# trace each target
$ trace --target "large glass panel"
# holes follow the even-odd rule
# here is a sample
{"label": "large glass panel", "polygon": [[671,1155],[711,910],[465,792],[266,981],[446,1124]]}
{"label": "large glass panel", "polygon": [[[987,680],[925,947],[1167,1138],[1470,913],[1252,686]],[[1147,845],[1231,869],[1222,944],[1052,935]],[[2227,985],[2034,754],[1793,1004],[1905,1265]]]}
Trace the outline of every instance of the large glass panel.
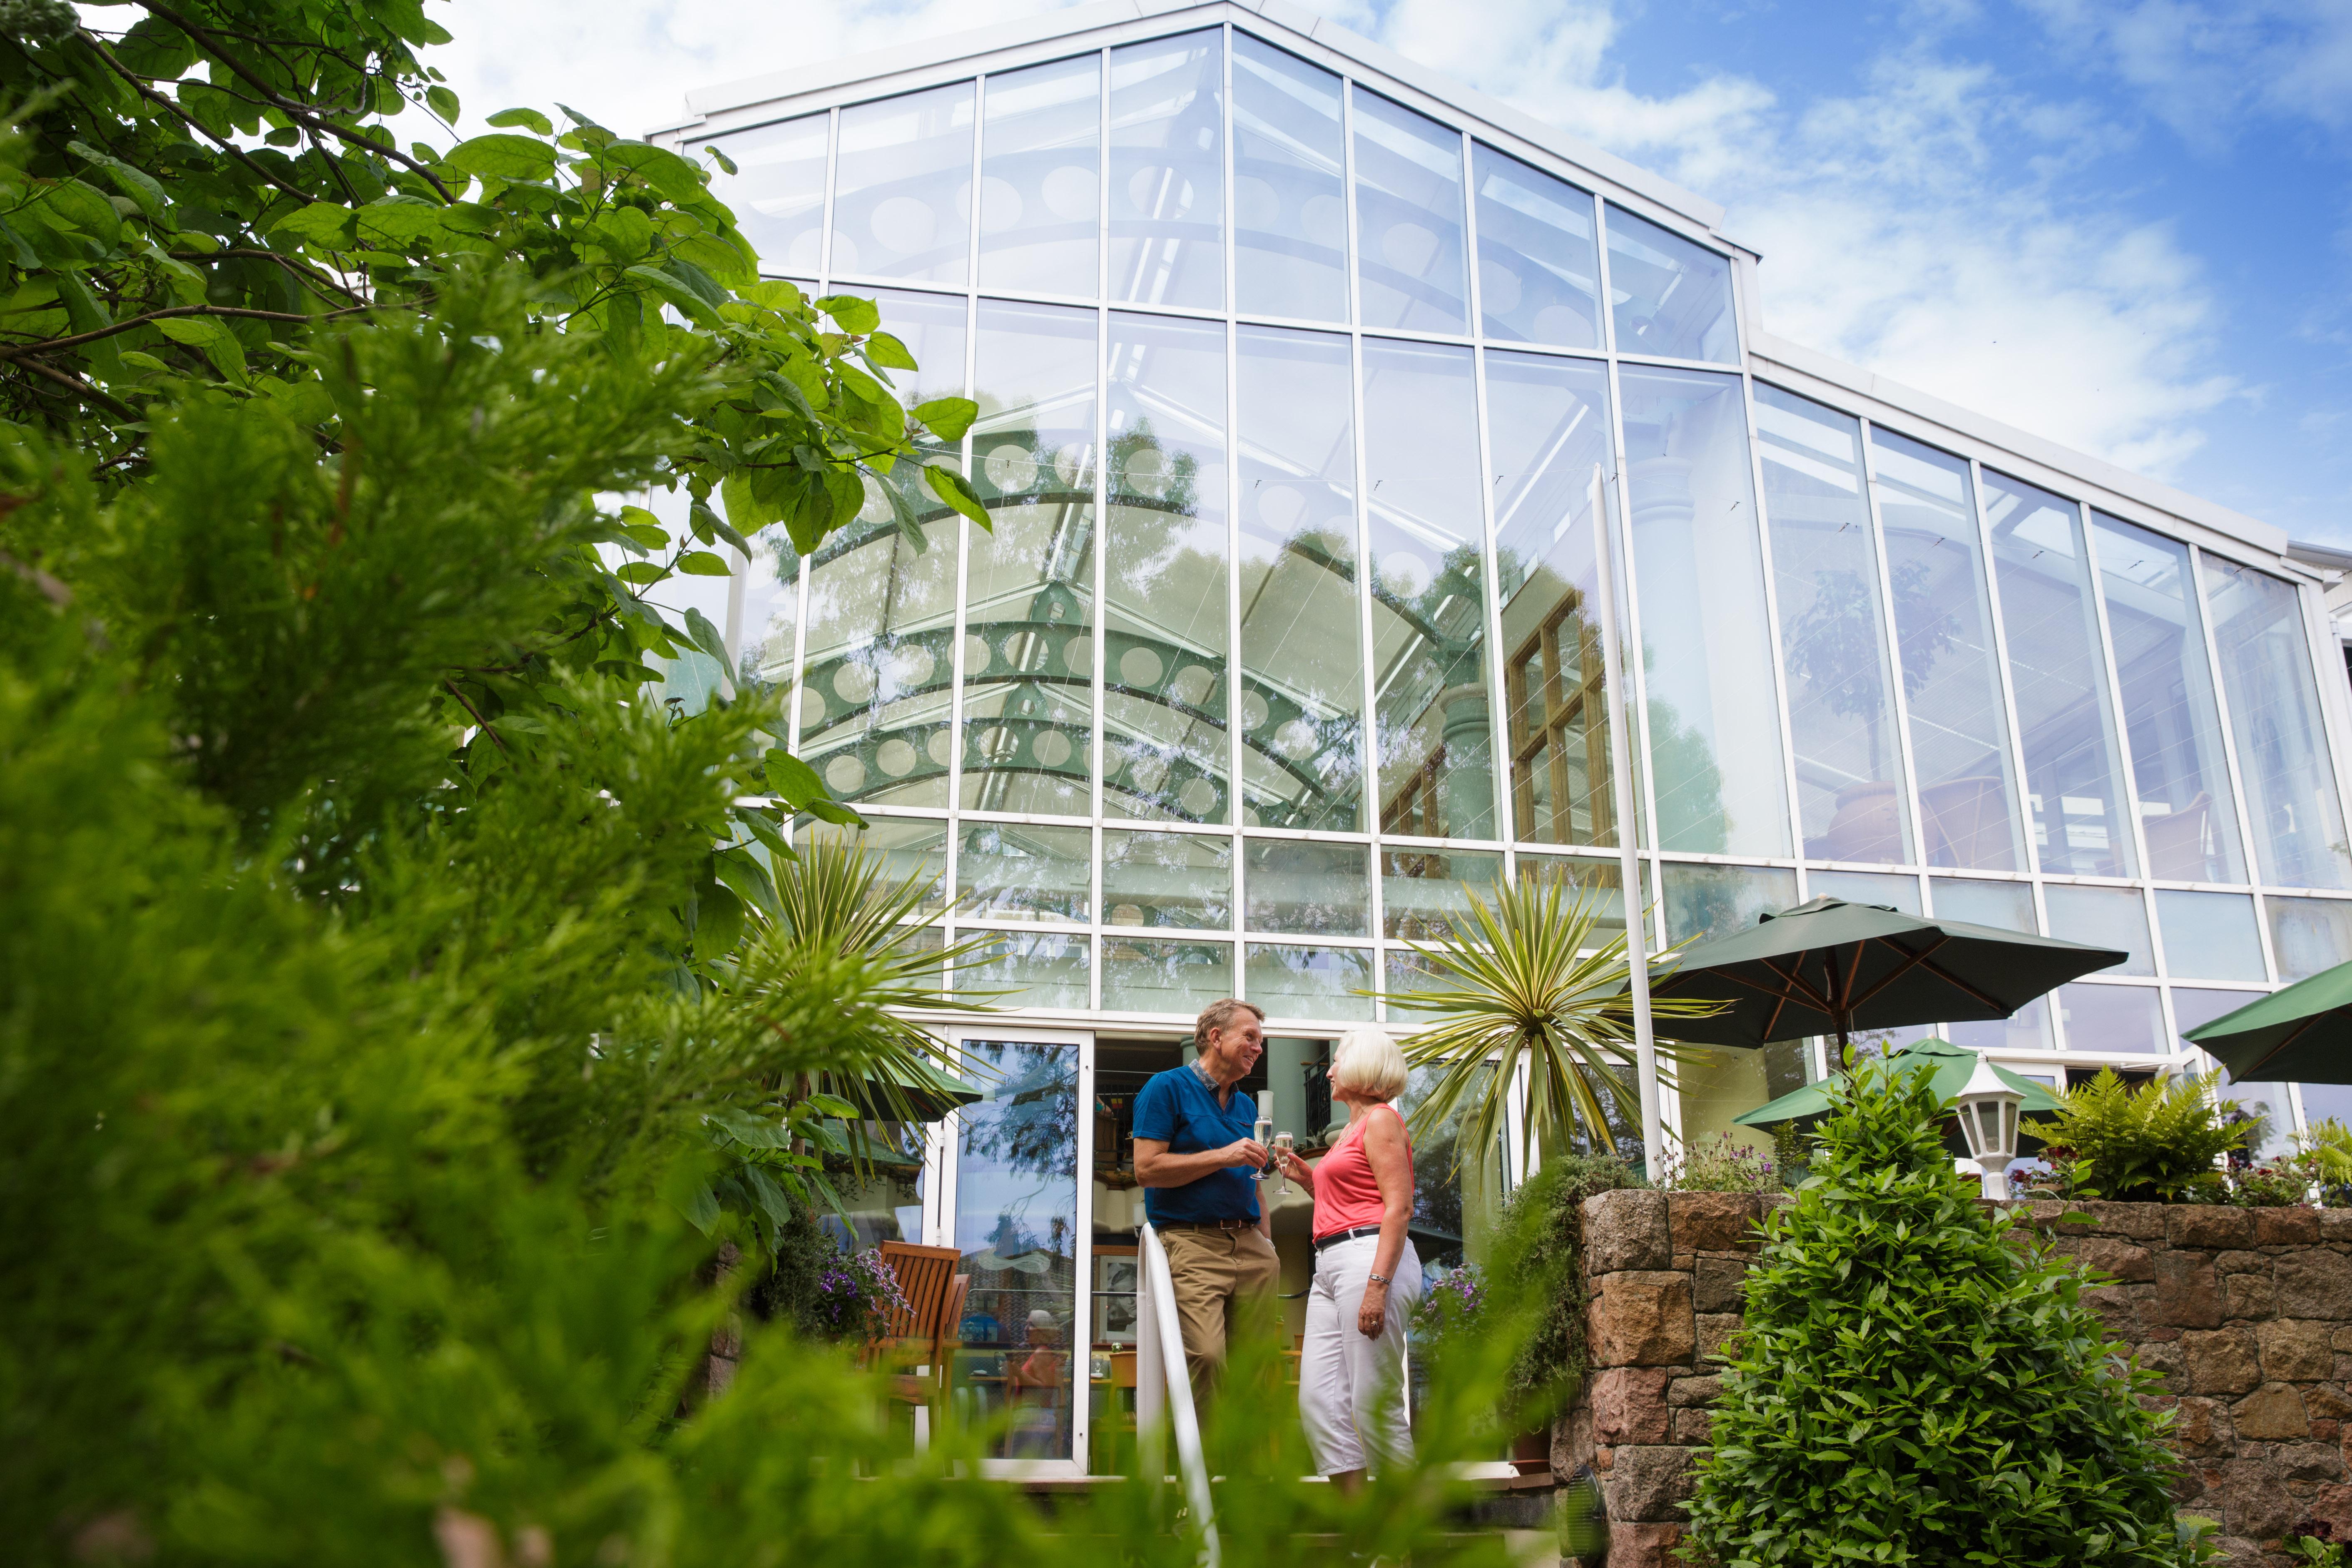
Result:
{"label": "large glass panel", "polygon": [[2039,933],[2031,886],[2026,883],[1961,879],[1930,878],[1930,883],[1935,916],[1997,929]]}
{"label": "large glass panel", "polygon": [[[798,702],[801,754],[819,769],[835,794],[864,802],[938,806],[947,805],[958,520],[905,463],[889,478],[919,521],[922,548],[902,530],[878,481],[869,481],[866,503],[850,525],[828,536],[813,559],[809,583],[806,651]],[[881,289],[875,296],[887,330],[902,339],[922,369],[896,374],[897,389],[907,405],[963,393],[967,306],[962,300]],[[789,645],[790,628],[755,623],[748,595],[741,647],[747,665],[758,649],[766,659]],[[761,665],[762,679],[782,679],[773,662]],[[778,610],[789,602],[781,593],[771,602]]]}
{"label": "large glass panel", "polygon": [[2071,1051],[2165,1055],[2169,1050],[2157,991],[2152,988],[2078,984],[2062,985],[2056,994],[2065,1032],[2066,1047]]}
{"label": "large glass panel", "polygon": [[2239,882],[2247,879],[2203,627],[2186,544],[2095,512],[2095,542],[2121,694],[2149,875],[2159,879]]}
{"label": "large glass panel", "polygon": [[1753,927],[1761,914],[1790,908],[1798,902],[1795,872],[1787,869],[1667,863],[1663,869],[1667,942],[1671,944],[1713,941]]}
{"label": "large glass panel", "polygon": [[1363,672],[1358,597],[1352,376],[1347,339],[1317,333],[1244,328],[1240,331],[1240,426],[1249,437],[1240,452],[1240,560],[1244,816],[1246,824],[1342,830],[1361,829]]}
{"label": "large glass panel", "polygon": [[1076,1329],[1079,1198],[1077,1177],[1078,1047],[1005,1041],[970,1041],[967,1080],[983,1098],[961,1110],[953,1236],[970,1281],[954,1369],[955,1391],[991,1432],[990,1453],[997,1458],[1068,1460],[1074,1454],[1073,1343]]}
{"label": "large glass panel", "polygon": [[1100,58],[1092,55],[988,77],[984,102],[980,258],[982,289],[1096,297],[1098,291],[1097,231],[1100,205]]}
{"label": "large glass panel", "polygon": [[1827,861],[1915,861],[1874,539],[1866,495],[1859,423],[1855,419],[1773,387],[1758,384],[1755,409],[1780,615],[1800,812],[1806,857]]}
{"label": "large glass panel", "polygon": [[1289,840],[1253,839],[1245,842],[1244,852],[1244,929],[1251,931],[1320,935],[1364,936],[1370,935],[1370,900],[1367,868],[1368,850],[1364,845]]}
{"label": "large glass panel", "polygon": [[1106,1010],[1144,1011],[1192,1016],[1211,1002],[1234,994],[1234,952],[1231,942],[1186,942],[1106,936],[1103,941],[1103,1005]]}
{"label": "large glass panel", "polygon": [[1953,1023],[1945,1029],[1944,1036],[1950,1043],[1986,1052],[2036,1051],[2055,1048],[2049,997],[2037,997],[2006,1020],[1984,1020]]}
{"label": "large glass panel", "polygon": [[1084,816],[1091,810],[1097,317],[1090,310],[983,301],[979,311],[975,395],[982,411],[972,434],[975,484],[992,516],[993,531],[970,530],[964,660],[964,754],[961,797],[967,808]]}
{"label": "large glass panel", "polygon": [[807,819],[794,826],[795,840],[802,844],[834,842],[861,849],[883,862],[879,880],[892,887],[918,877],[927,889],[912,909],[919,914],[936,914],[945,908],[944,877],[947,842],[947,822],[935,818],[900,818],[868,814],[861,828]]}
{"label": "large glass panel", "polygon": [[2145,905],[2137,889],[2053,884],[2044,888],[2044,898],[2051,937],[2128,952],[2129,958],[2097,972],[2103,974],[2153,975],[2156,972]]}
{"label": "large glass panel", "polygon": [[1474,365],[1469,349],[1366,339],[1363,349],[1367,512],[1373,601],[1371,614],[1381,825],[1383,832],[1462,838],[1498,837],[1486,647],[1486,600]]}
{"label": "large glass panel", "polygon": [[2352,960],[2352,901],[2273,897],[2263,900],[2280,982],[2298,981]]}
{"label": "large glass panel", "polygon": [[1680,1103],[1680,1138],[1685,1153],[1719,1149],[1725,1142],[1769,1162],[1775,1146],[1771,1129],[1740,1126],[1734,1119],[1803,1087],[1812,1077],[1813,1053],[1809,1040],[1773,1041],[1759,1049],[1696,1047],[1692,1058],[1673,1070]]}
{"label": "large glass panel", "polygon": [[1109,297],[1116,301],[1217,309],[1224,304],[1223,217],[1223,66],[1221,31],[1210,30],[1114,48],[1110,59]]}
{"label": "large glass panel", "polygon": [[1834,897],[1852,903],[1885,906],[1914,916],[1921,914],[1920,887],[1916,877],[1895,874],[1816,870],[1808,872],[1807,884],[1810,897]]}
{"label": "large glass panel", "polygon": [[2028,804],[2040,868],[2051,873],[2112,876],[2135,875],[2137,858],[2124,805],[2126,796],[2078,506],[2074,502],[1987,469],[1984,499],[2022,746]]}
{"label": "large glass panel", "polygon": [[1225,331],[1220,325],[1119,314],[1111,317],[1108,393],[1109,504],[1107,544],[1105,812],[1108,816],[1223,823],[1228,821],[1228,498]]}
{"label": "large glass panel", "polygon": [[990,822],[965,823],[960,837],[957,876],[960,913],[1001,921],[1035,920],[1087,922],[1091,906],[1090,829],[1083,827],[1060,828]]}
{"label": "large glass panel", "polygon": [[735,679],[744,690],[763,690],[789,684],[796,654],[795,635],[799,618],[801,556],[782,527],[777,525],[749,536],[751,551],[742,577],[740,638]]}
{"label": "large glass panel", "polygon": [[2000,683],[1993,649],[1990,600],[1968,465],[1956,458],[1875,427],[1870,437],[1889,575],[1899,665],[1908,704],[1925,853],[1929,865],[1992,870],[2027,869]]}
{"label": "large glass panel", "polygon": [[1461,133],[1358,87],[1353,95],[1360,304],[1362,326],[1457,333],[1468,331]]}
{"label": "large glass panel", "polygon": [[1348,319],[1344,151],[1339,79],[1242,33],[1235,33],[1233,67],[1236,306],[1243,313],[1337,321]]}
{"label": "large glass panel", "polygon": [[969,256],[974,88],[968,81],[845,109],[841,116],[831,262],[833,277],[881,277],[959,285],[966,280]]}
{"label": "large glass panel", "polygon": [[2330,761],[2298,592],[2283,580],[2205,554],[2205,581],[2241,776],[2247,793],[2261,877],[2264,883],[2294,887],[2341,888],[2352,885],[2352,857]]}
{"label": "large glass panel", "polygon": [[702,146],[715,148],[735,163],[738,173],[713,172],[711,191],[734,212],[739,230],[757,251],[763,273],[817,273],[821,264],[824,187],[831,116],[821,112],[718,138],[689,149],[698,163]]}
{"label": "large glass panel", "polygon": [[2155,894],[2168,974],[2176,978],[2262,981],[2266,977],[2252,899],[2243,894],[2159,889]]}
{"label": "large glass panel", "polygon": [[1741,383],[1728,376],[1628,366],[1621,370],[1631,521],[1660,847],[1671,850],[1766,856],[1788,855],[1791,846]]}
{"label": "large glass panel", "polygon": [[1391,938],[1436,944],[1451,937],[1457,924],[1466,925],[1473,896],[1492,906],[1503,879],[1502,856],[1496,854],[1391,847],[1381,852],[1383,933]]}
{"label": "large glass panel", "polygon": [[1344,1021],[1364,1021],[1372,1018],[1372,1001],[1367,994],[1372,987],[1372,952],[1370,949],[1316,947],[1252,942],[1246,944],[1244,994],[1275,1017]]}
{"label": "large glass panel", "polygon": [[1473,174],[1476,203],[1479,294],[1485,334],[1490,338],[1578,348],[1600,348],[1597,268],[1591,195],[1478,142],[1473,145]]}
{"label": "large glass panel", "polygon": [[1496,353],[1486,355],[1505,675],[1514,832],[1524,842],[1608,846],[1616,843],[1599,614],[1591,478],[1614,469],[1606,374],[1599,365],[1550,357]]}
{"label": "large glass panel", "polygon": [[[2246,1141],[2249,1151],[2259,1161],[2273,1160],[2293,1152],[2294,1116],[2285,1083],[2257,1081],[2241,1085],[2229,1081],[2225,1072],[2219,1094],[2237,1106],[2237,1111],[2258,1123]],[[2181,1035],[2258,1000],[2259,993],[2173,988],[2171,996],[2176,1029]],[[2175,1053],[2195,1048],[2184,1037],[2172,1043]]]}
{"label": "large glass panel", "polygon": [[1206,835],[1105,830],[1102,892],[1107,924],[1231,931],[1233,923],[1234,851],[1231,837]]}
{"label": "large glass panel", "polygon": [[1089,985],[1090,939],[1083,935],[1045,932],[999,933],[965,929],[958,936],[984,935],[991,941],[978,961],[958,970],[954,977],[955,991],[998,1006],[1082,1010],[1090,1006]]}
{"label": "large glass panel", "polygon": [[1605,942],[1624,930],[1624,908],[1622,868],[1616,862],[1568,856],[1522,854],[1517,857],[1516,876],[1522,880],[1529,879],[1559,879],[1573,886],[1563,892],[1563,907],[1582,900],[1595,912],[1594,931],[1599,940]]}
{"label": "large glass panel", "polygon": [[1611,205],[1606,213],[1612,308],[1617,352],[1737,364],[1738,353],[1727,258]]}

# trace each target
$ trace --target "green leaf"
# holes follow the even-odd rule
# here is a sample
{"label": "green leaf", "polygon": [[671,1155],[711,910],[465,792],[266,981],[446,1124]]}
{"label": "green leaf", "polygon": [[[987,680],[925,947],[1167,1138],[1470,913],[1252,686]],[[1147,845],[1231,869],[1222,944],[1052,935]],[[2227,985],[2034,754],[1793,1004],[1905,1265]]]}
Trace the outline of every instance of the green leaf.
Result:
{"label": "green leaf", "polygon": [[704,501],[693,501],[689,510],[690,525],[698,536],[707,540],[714,537],[733,546],[748,559],[754,553],[744,535],[722,518]]}
{"label": "green leaf", "polygon": [[880,323],[880,312],[873,300],[851,295],[831,295],[815,300],[817,308],[832,317],[846,332],[868,333],[877,329]]}
{"label": "green leaf", "polygon": [[926,480],[936,494],[950,506],[971,520],[983,529],[992,532],[992,522],[979,495],[961,473],[944,464],[930,464],[924,468]]}
{"label": "green leaf", "polygon": [[669,150],[639,142],[621,141],[606,146],[597,153],[593,162],[600,167],[625,172],[641,178],[658,194],[675,203],[689,202],[704,194],[702,177],[693,165]]}
{"label": "green leaf", "polygon": [[716,626],[701,610],[689,606],[685,616],[687,633],[695,647],[710,656],[725,670],[730,662],[722,637]]}
{"label": "green leaf", "polygon": [[671,575],[669,571],[650,562],[634,561],[625,563],[614,569],[614,574],[624,582],[634,586],[646,586],[666,580]]}
{"label": "green leaf", "polygon": [[700,149],[719,168],[730,176],[738,174],[739,170],[734,161],[715,144],[706,142]]}
{"label": "green leaf", "polygon": [[404,248],[427,237],[446,231],[446,209],[414,198],[398,197],[362,206],[353,214],[362,244],[390,249]]}
{"label": "green leaf", "polygon": [[120,159],[89,147],[80,141],[68,142],[68,151],[89,163],[105,169],[114,183],[137,204],[147,218],[157,219],[163,216],[167,201],[163,187],[150,174]]}
{"label": "green leaf", "polygon": [[798,809],[805,808],[810,802],[826,797],[825,788],[816,773],[804,763],[780,748],[772,748],[766,752],[764,761],[767,778],[775,794],[789,805]]}
{"label": "green leaf", "polygon": [[818,819],[837,826],[856,827],[865,827],[866,820],[856,812],[828,798],[809,801],[803,809]]}
{"label": "green leaf", "polygon": [[626,275],[647,284],[667,302],[698,325],[708,328],[719,325],[719,319],[712,306],[679,279],[665,270],[646,265],[631,265],[626,269]]}
{"label": "green leaf", "polygon": [[224,380],[242,386],[247,381],[247,365],[242,346],[225,323],[216,318],[197,316],[163,319],[153,323],[157,330],[173,341],[197,348],[210,360]]}
{"label": "green leaf", "polygon": [[699,1232],[707,1236],[710,1234],[722,1215],[721,1208],[708,1184],[698,1184],[693,1188],[681,1210],[682,1214]]}
{"label": "green leaf", "polygon": [[720,497],[728,520],[740,534],[749,534],[782,521],[782,511],[771,502],[763,500],[754,494],[751,472],[738,469],[721,480]]}
{"label": "green leaf", "polygon": [[809,1094],[803,1103],[813,1109],[828,1115],[846,1119],[856,1119],[863,1115],[859,1108],[851,1102],[837,1096],[820,1091]]}
{"label": "green leaf", "polygon": [[866,345],[867,354],[877,365],[890,369],[919,370],[919,364],[902,342],[890,333],[877,331],[870,335]]}
{"label": "green leaf", "polygon": [[352,209],[336,204],[321,202],[296,209],[277,220],[269,231],[274,235],[289,235],[331,250],[349,250],[356,245],[357,216]]}
{"label": "green leaf", "polygon": [[552,138],[554,132],[552,122],[542,113],[533,109],[518,107],[502,110],[488,117],[486,123],[494,128],[525,127],[543,137]]}
{"label": "green leaf", "polygon": [[446,86],[435,85],[427,87],[425,93],[427,106],[447,124],[455,126],[461,118],[461,105],[457,95]]}
{"label": "green leaf", "polygon": [[712,552],[687,552],[679,557],[676,564],[677,571],[690,575],[717,576],[729,576],[732,571],[724,559]]}
{"label": "green leaf", "polygon": [[706,961],[730,952],[740,941],[744,921],[743,902],[730,889],[715,880],[698,885],[695,892],[696,908],[694,942],[698,955]]}
{"label": "green leaf", "polygon": [[912,415],[942,441],[952,442],[961,440],[976,418],[979,411],[977,404],[971,399],[958,396],[930,400],[916,406]]}
{"label": "green leaf", "polygon": [[446,165],[466,174],[533,183],[543,182],[551,177],[554,167],[555,150],[544,142],[529,137],[505,133],[491,133],[464,141],[452,149],[444,160]]}

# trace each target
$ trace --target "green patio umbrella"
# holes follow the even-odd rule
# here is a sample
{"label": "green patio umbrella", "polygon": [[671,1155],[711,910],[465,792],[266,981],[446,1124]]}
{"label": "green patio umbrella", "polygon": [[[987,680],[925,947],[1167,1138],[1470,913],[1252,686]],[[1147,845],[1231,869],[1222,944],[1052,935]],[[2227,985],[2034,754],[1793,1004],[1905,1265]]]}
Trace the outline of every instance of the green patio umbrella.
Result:
{"label": "green patio umbrella", "polygon": [[2328,969],[2187,1032],[2185,1037],[2204,1048],[2228,1069],[2231,1081],[2295,1081],[2332,1084],[2352,1083],[2352,963]]}
{"label": "green patio umbrella", "polygon": [[[1913,1066],[1922,1059],[1933,1063],[1932,1089],[1940,1100],[1950,1100],[1959,1093],[1980,1058],[1976,1051],[1935,1037],[1916,1042],[1891,1055],[1890,1061]],[[1784,1121],[1811,1121],[1829,1112],[1829,1083],[1817,1081],[1733,1119],[1739,1125],[1762,1128]],[[2024,1097],[2020,1114],[2056,1113],[2063,1104],[2049,1088],[1994,1064],[1993,1071],[2003,1083]]]}
{"label": "green patio umbrella", "polygon": [[1778,1040],[1833,1034],[1843,1047],[1854,1030],[2003,1018],[2063,984],[2126,960],[2126,952],[1965,922],[1906,915],[1890,907],[1859,904],[1823,896],[1787,910],[1764,915],[1756,928],[1685,951],[1671,973],[1652,983],[1652,996],[1705,998],[1727,1004],[1723,1013],[1673,1022],[1672,1037],[1691,1043],[1753,1048]]}

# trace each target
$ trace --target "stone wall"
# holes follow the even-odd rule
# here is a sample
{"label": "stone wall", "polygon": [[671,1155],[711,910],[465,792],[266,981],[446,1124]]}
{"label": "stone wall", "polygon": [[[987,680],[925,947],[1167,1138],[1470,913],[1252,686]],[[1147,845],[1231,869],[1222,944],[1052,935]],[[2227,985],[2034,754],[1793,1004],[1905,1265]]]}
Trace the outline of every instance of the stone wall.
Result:
{"label": "stone wall", "polygon": [[[2178,1411],[2172,1436],[2184,1465],[2176,1490],[2186,1510],[2219,1519],[2233,1563],[2285,1568],[2278,1538],[2326,1523],[2336,1539],[2352,1539],[2352,1495],[2346,1462],[2352,1416],[2352,1210],[2257,1209],[2101,1203],[2018,1205],[2063,1250],[2115,1279],[2088,1296],[2113,1332],[2167,1381],[2158,1403]],[[1739,1329],[1744,1277],[1756,1249],[1755,1227],[1770,1200],[1737,1194],[1625,1191],[1588,1199],[1583,1216],[1592,1375],[1555,1436],[1554,1470],[1564,1477],[1589,1464],[1600,1478],[1612,1518],[1610,1568],[1660,1568],[1673,1560],[1694,1451],[1707,1443],[1709,1406],[1720,1386],[1709,1356]],[[2091,1223],[2057,1224],[2061,1213],[2089,1214]]]}

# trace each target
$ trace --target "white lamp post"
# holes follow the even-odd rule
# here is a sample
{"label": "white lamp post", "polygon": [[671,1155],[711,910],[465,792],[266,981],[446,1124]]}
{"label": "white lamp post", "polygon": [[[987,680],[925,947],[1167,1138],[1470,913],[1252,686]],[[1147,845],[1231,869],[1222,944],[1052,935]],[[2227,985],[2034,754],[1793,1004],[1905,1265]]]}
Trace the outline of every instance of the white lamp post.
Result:
{"label": "white lamp post", "polygon": [[2016,1155],[2019,1117],[2023,1096],[2002,1081],[1990,1062],[1979,1058],[1973,1072],[1957,1098],[1957,1110],[1962,1134],[1971,1158],[1981,1167],[1984,1196],[2000,1201],[2008,1197],[2007,1167]]}

